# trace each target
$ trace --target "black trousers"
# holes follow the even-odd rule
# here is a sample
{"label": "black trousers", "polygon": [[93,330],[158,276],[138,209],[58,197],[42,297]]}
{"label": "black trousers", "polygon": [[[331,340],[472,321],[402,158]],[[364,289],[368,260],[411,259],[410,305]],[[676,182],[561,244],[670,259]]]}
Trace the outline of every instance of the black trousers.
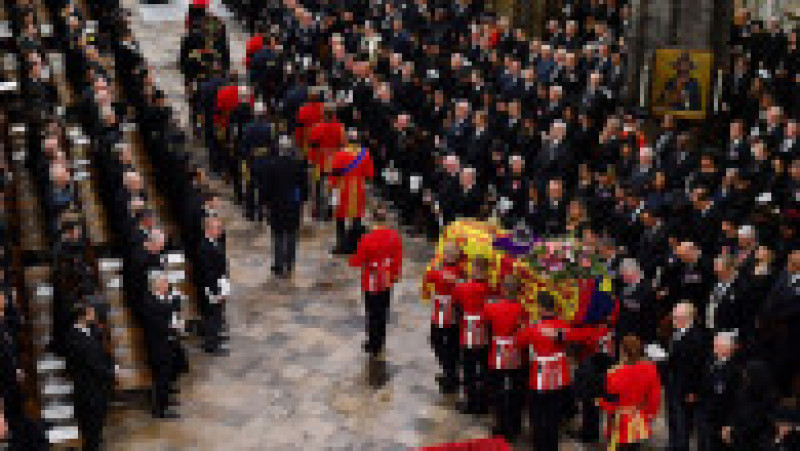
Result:
{"label": "black trousers", "polygon": [[229,176],[232,180],[234,191],[235,202],[239,204],[243,204],[245,195],[245,184],[244,184],[241,160],[233,155],[227,153],[226,157]]}
{"label": "black trousers", "polygon": [[391,288],[386,290],[372,293],[368,292],[364,293],[365,300],[366,326],[367,342],[365,348],[366,351],[373,356],[378,354],[384,349],[386,337],[386,328],[388,320],[391,292]]}
{"label": "black trousers", "polygon": [[329,197],[325,184],[324,177],[315,182],[315,194],[314,215],[318,220],[325,221],[330,220],[332,213]]}
{"label": "black trousers", "polygon": [[[262,199],[259,199],[260,193],[257,194],[257,188],[250,174],[250,179],[245,188],[244,197],[244,206],[247,219],[252,220],[263,220],[263,211],[259,203]],[[252,167],[251,163],[248,161],[248,167]]]}
{"label": "black trousers", "polygon": [[283,272],[291,271],[294,267],[298,242],[298,229],[294,228],[278,229],[273,228],[272,231],[274,258],[274,264],[278,271]]}
{"label": "black trousers", "polygon": [[356,237],[356,231],[362,230],[361,220],[357,218],[350,220],[350,225],[348,228],[346,220],[342,219],[336,219],[336,248],[347,253],[351,253],[355,252],[358,242],[358,237]]}
{"label": "black trousers", "polygon": [[432,324],[431,329],[431,342],[433,350],[438,362],[442,369],[444,386],[453,387],[458,385],[459,381],[458,374],[459,352],[459,329],[457,325],[453,325],[448,327],[442,327]]}
{"label": "black trousers", "polygon": [[494,409],[496,432],[512,441],[521,431],[522,412],[524,404],[524,372],[520,369],[507,369],[505,370],[490,370],[492,383],[492,398]]}
{"label": "black trousers", "polygon": [[545,391],[529,390],[529,412],[530,424],[533,435],[533,439],[534,449],[538,451],[558,451],[558,445],[559,429],[564,415],[565,399],[568,393],[563,389]]}
{"label": "black trousers", "polygon": [[219,346],[222,340],[222,331],[224,323],[224,314],[223,305],[219,303],[215,304],[206,299],[201,305],[200,311],[202,323],[201,331],[203,347],[209,350],[214,350]]}
{"label": "black trousers", "polygon": [[714,417],[709,410],[702,406],[698,409],[697,416],[697,433],[698,451],[723,451],[731,449],[730,445],[726,444],[722,439],[721,430],[724,425],[724,421]]}
{"label": "black trousers", "polygon": [[667,374],[667,381],[665,385],[668,429],[669,434],[668,439],[668,449],[674,451],[679,451],[688,450],[690,445],[690,439],[694,422],[694,405],[686,402],[684,392],[677,387],[671,380],[671,375]]}
{"label": "black trousers", "polygon": [[95,451],[101,449],[102,439],[102,432],[104,425],[108,404],[108,395],[101,392],[102,390],[95,391],[91,390],[79,394],[76,390],[75,403],[75,413],[84,443],[84,450],[91,451]]}
{"label": "black trousers", "polygon": [[595,403],[594,398],[582,397],[580,400],[582,406],[581,415],[582,418],[580,435],[582,443],[598,443],[600,439],[600,430],[601,424],[600,409]]}
{"label": "black trousers", "polygon": [[488,366],[488,361],[489,347],[487,346],[472,348],[461,348],[462,360],[463,385],[467,412],[472,413],[485,413],[488,409],[488,387],[489,383]]}
{"label": "black trousers", "polygon": [[154,413],[158,414],[162,413],[168,409],[170,405],[170,390],[174,381],[175,370],[173,368],[175,367],[174,362],[169,362],[165,361],[153,365],[153,373],[152,406]]}

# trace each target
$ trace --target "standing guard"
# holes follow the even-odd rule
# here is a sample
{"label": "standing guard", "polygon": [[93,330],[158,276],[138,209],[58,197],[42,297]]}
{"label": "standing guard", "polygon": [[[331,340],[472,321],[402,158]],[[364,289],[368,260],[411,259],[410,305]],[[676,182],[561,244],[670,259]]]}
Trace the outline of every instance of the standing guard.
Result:
{"label": "standing guard", "polygon": [[224,237],[220,219],[213,215],[204,218],[204,239],[200,245],[200,258],[201,264],[198,272],[199,286],[201,291],[199,308],[202,322],[201,332],[204,352],[221,355],[227,352],[221,346],[224,338],[222,334],[224,325],[224,304],[230,293],[230,280],[229,282]]}
{"label": "standing guard", "polygon": [[[374,176],[374,169],[372,160],[369,150],[364,146],[359,148],[355,142],[357,135],[354,130],[350,134],[351,143],[343,149],[337,152],[334,157],[330,179],[332,205],[336,208],[335,214],[336,220],[336,235],[337,241],[333,254],[349,254],[353,252],[363,229],[361,221],[364,214],[366,200],[365,189],[365,180]],[[350,221],[350,228],[345,224]]]}

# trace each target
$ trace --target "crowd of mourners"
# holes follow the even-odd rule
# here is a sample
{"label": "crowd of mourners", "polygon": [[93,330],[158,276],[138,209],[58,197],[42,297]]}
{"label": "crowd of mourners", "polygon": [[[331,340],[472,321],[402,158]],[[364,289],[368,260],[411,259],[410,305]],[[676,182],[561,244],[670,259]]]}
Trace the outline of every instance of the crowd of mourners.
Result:
{"label": "crowd of mourners", "polygon": [[[24,124],[25,148],[17,149],[8,141],[5,156],[21,155],[42,207],[46,248],[23,256],[22,265],[52,265],[52,334],[46,350],[66,359],[67,372],[74,383],[73,401],[84,449],[97,449],[101,446],[103,422],[118,382],[126,375],[116,362],[112,329],[125,326],[142,330],[144,363],[152,375],[151,407],[156,418],[177,417],[177,378],[189,368],[181,338],[189,331],[198,332],[203,350],[212,354],[225,354],[224,305],[230,291],[218,197],[208,188],[206,172],[197,166],[183,145],[185,140],[130,31],[124,11],[118,2],[17,1],[5,5],[12,38],[4,41],[17,58],[3,61],[12,64],[20,87],[7,95],[7,125]],[[36,401],[27,397],[34,380],[24,374],[36,356],[19,344],[20,328],[30,332],[31,322],[20,321],[32,300],[26,296],[14,299],[10,249],[21,238],[3,231],[3,308],[0,315],[3,375],[2,383],[3,435],[14,449],[36,449],[47,446],[44,434],[51,427],[47,419],[32,421],[22,406]],[[133,314],[131,324],[113,324],[108,316],[128,317],[109,308],[99,276],[101,261],[121,261],[124,307]],[[103,211],[109,240],[97,243],[87,235],[90,211]],[[76,184],[91,177],[100,209],[89,210]],[[12,184],[13,172],[3,160],[4,194]],[[70,155],[83,140],[88,144],[84,161]],[[184,313],[196,310],[198,321],[187,325]],[[180,274],[176,277],[175,264],[185,264]],[[190,294],[197,302],[189,308]],[[18,235],[34,232],[23,228]]]}

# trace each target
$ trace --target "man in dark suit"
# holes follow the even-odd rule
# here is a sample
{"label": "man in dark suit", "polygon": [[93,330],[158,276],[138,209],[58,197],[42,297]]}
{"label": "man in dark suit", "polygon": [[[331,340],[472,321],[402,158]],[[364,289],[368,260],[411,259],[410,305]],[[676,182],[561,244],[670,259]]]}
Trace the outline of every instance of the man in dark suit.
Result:
{"label": "man in dark suit", "polygon": [[201,292],[200,296],[199,307],[202,323],[202,331],[203,351],[212,354],[224,354],[225,350],[221,347],[223,339],[222,335],[224,324],[224,302],[230,294],[230,284],[225,249],[224,237],[220,218],[210,215],[204,218],[204,238],[200,244],[200,259],[202,263],[198,269],[198,287]]}
{"label": "man in dark suit", "polygon": [[244,129],[239,151],[245,171],[246,189],[244,202],[246,217],[250,220],[262,220],[263,209],[257,205],[257,196],[259,205],[263,205],[262,197],[266,194],[261,190],[254,171],[254,164],[256,159],[260,160],[265,157],[268,150],[272,148],[275,136],[272,124],[269,122],[264,104],[258,100],[254,105],[255,118]]}
{"label": "man in dark suit", "polygon": [[563,180],[557,179],[553,179],[548,182],[546,196],[541,207],[541,217],[543,228],[540,232],[546,234],[554,235],[563,233],[566,226],[567,207],[568,201],[565,197]]}
{"label": "man in dark suit", "polygon": [[[706,310],[704,317],[706,326],[712,332],[737,330],[740,337],[747,339],[751,338],[752,328],[754,321],[752,315],[748,314],[747,303],[752,301],[741,296],[742,292],[740,288],[741,283],[737,283],[737,277],[734,256],[723,254],[716,257],[714,261],[714,270],[717,277],[717,281],[712,290],[705,306]],[[743,274],[742,278],[747,277]]]}
{"label": "man in dark suit", "polygon": [[789,393],[793,378],[797,377],[798,371],[798,361],[796,355],[799,336],[797,325],[800,318],[800,304],[797,299],[800,294],[800,250],[795,250],[788,255],[786,269],[779,274],[768,296],[759,317],[763,347],[770,350],[768,357],[779,388],[783,393]]}
{"label": "man in dark suit", "polygon": [[679,302],[672,310],[673,334],[669,342],[667,359],[664,363],[662,378],[665,382],[669,437],[668,449],[672,451],[688,451],[696,405],[701,387],[702,371],[707,363],[707,351],[708,347],[705,330],[695,322],[695,308],[691,302]]}
{"label": "man in dark suit", "polygon": [[76,414],[84,442],[84,450],[99,450],[102,442],[102,431],[115,378],[115,369],[110,355],[106,351],[97,324],[94,307],[84,304],[76,307],[74,324],[66,336],[66,359],[69,372],[75,382],[74,397]]}
{"label": "man in dark suit", "polygon": [[619,297],[619,309],[616,336],[620,339],[629,335],[634,335],[640,338],[643,343],[649,343],[654,342],[657,323],[655,299],[651,284],[644,280],[644,275],[636,260],[627,258],[622,260],[620,271],[624,284]]}
{"label": "man in dark suit", "polygon": [[295,149],[289,137],[285,135],[279,138],[278,153],[267,160],[266,164],[260,166],[258,175],[259,191],[263,194],[262,198],[268,209],[268,219],[272,232],[274,257],[273,272],[281,277],[290,275],[293,270],[303,206],[308,197],[308,177],[306,164],[298,157]]}
{"label": "man in dark suit", "polygon": [[157,418],[177,418],[178,414],[170,409],[171,404],[170,393],[178,373],[179,353],[178,333],[177,317],[172,317],[176,312],[169,291],[169,283],[165,275],[159,271],[151,271],[148,276],[150,286],[149,292],[144,296],[142,305],[140,309],[143,323],[143,327],[153,379],[153,415]]}
{"label": "man in dark suit", "polygon": [[719,332],[714,336],[713,345],[713,358],[703,367],[702,380],[698,397],[698,451],[722,451],[732,449],[722,440],[722,427],[731,424],[732,415],[736,410],[735,402],[739,386],[739,375],[741,371],[735,351],[736,345],[736,334],[729,332]]}

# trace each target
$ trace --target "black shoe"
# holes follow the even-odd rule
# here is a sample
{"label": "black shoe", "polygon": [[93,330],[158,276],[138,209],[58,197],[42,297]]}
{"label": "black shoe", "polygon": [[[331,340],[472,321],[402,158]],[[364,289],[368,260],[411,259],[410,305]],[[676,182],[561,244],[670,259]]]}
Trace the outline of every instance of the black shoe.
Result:
{"label": "black shoe", "polygon": [[230,351],[226,348],[222,347],[219,347],[213,351],[212,355],[219,357],[224,357],[229,355]]}
{"label": "black shoe", "polygon": [[180,415],[176,412],[172,410],[166,409],[154,413],[154,417],[156,418],[163,419],[176,419],[180,418]]}
{"label": "black shoe", "polygon": [[331,250],[331,254],[336,255],[345,255],[346,253],[346,251],[340,247],[335,247],[335,248]]}

